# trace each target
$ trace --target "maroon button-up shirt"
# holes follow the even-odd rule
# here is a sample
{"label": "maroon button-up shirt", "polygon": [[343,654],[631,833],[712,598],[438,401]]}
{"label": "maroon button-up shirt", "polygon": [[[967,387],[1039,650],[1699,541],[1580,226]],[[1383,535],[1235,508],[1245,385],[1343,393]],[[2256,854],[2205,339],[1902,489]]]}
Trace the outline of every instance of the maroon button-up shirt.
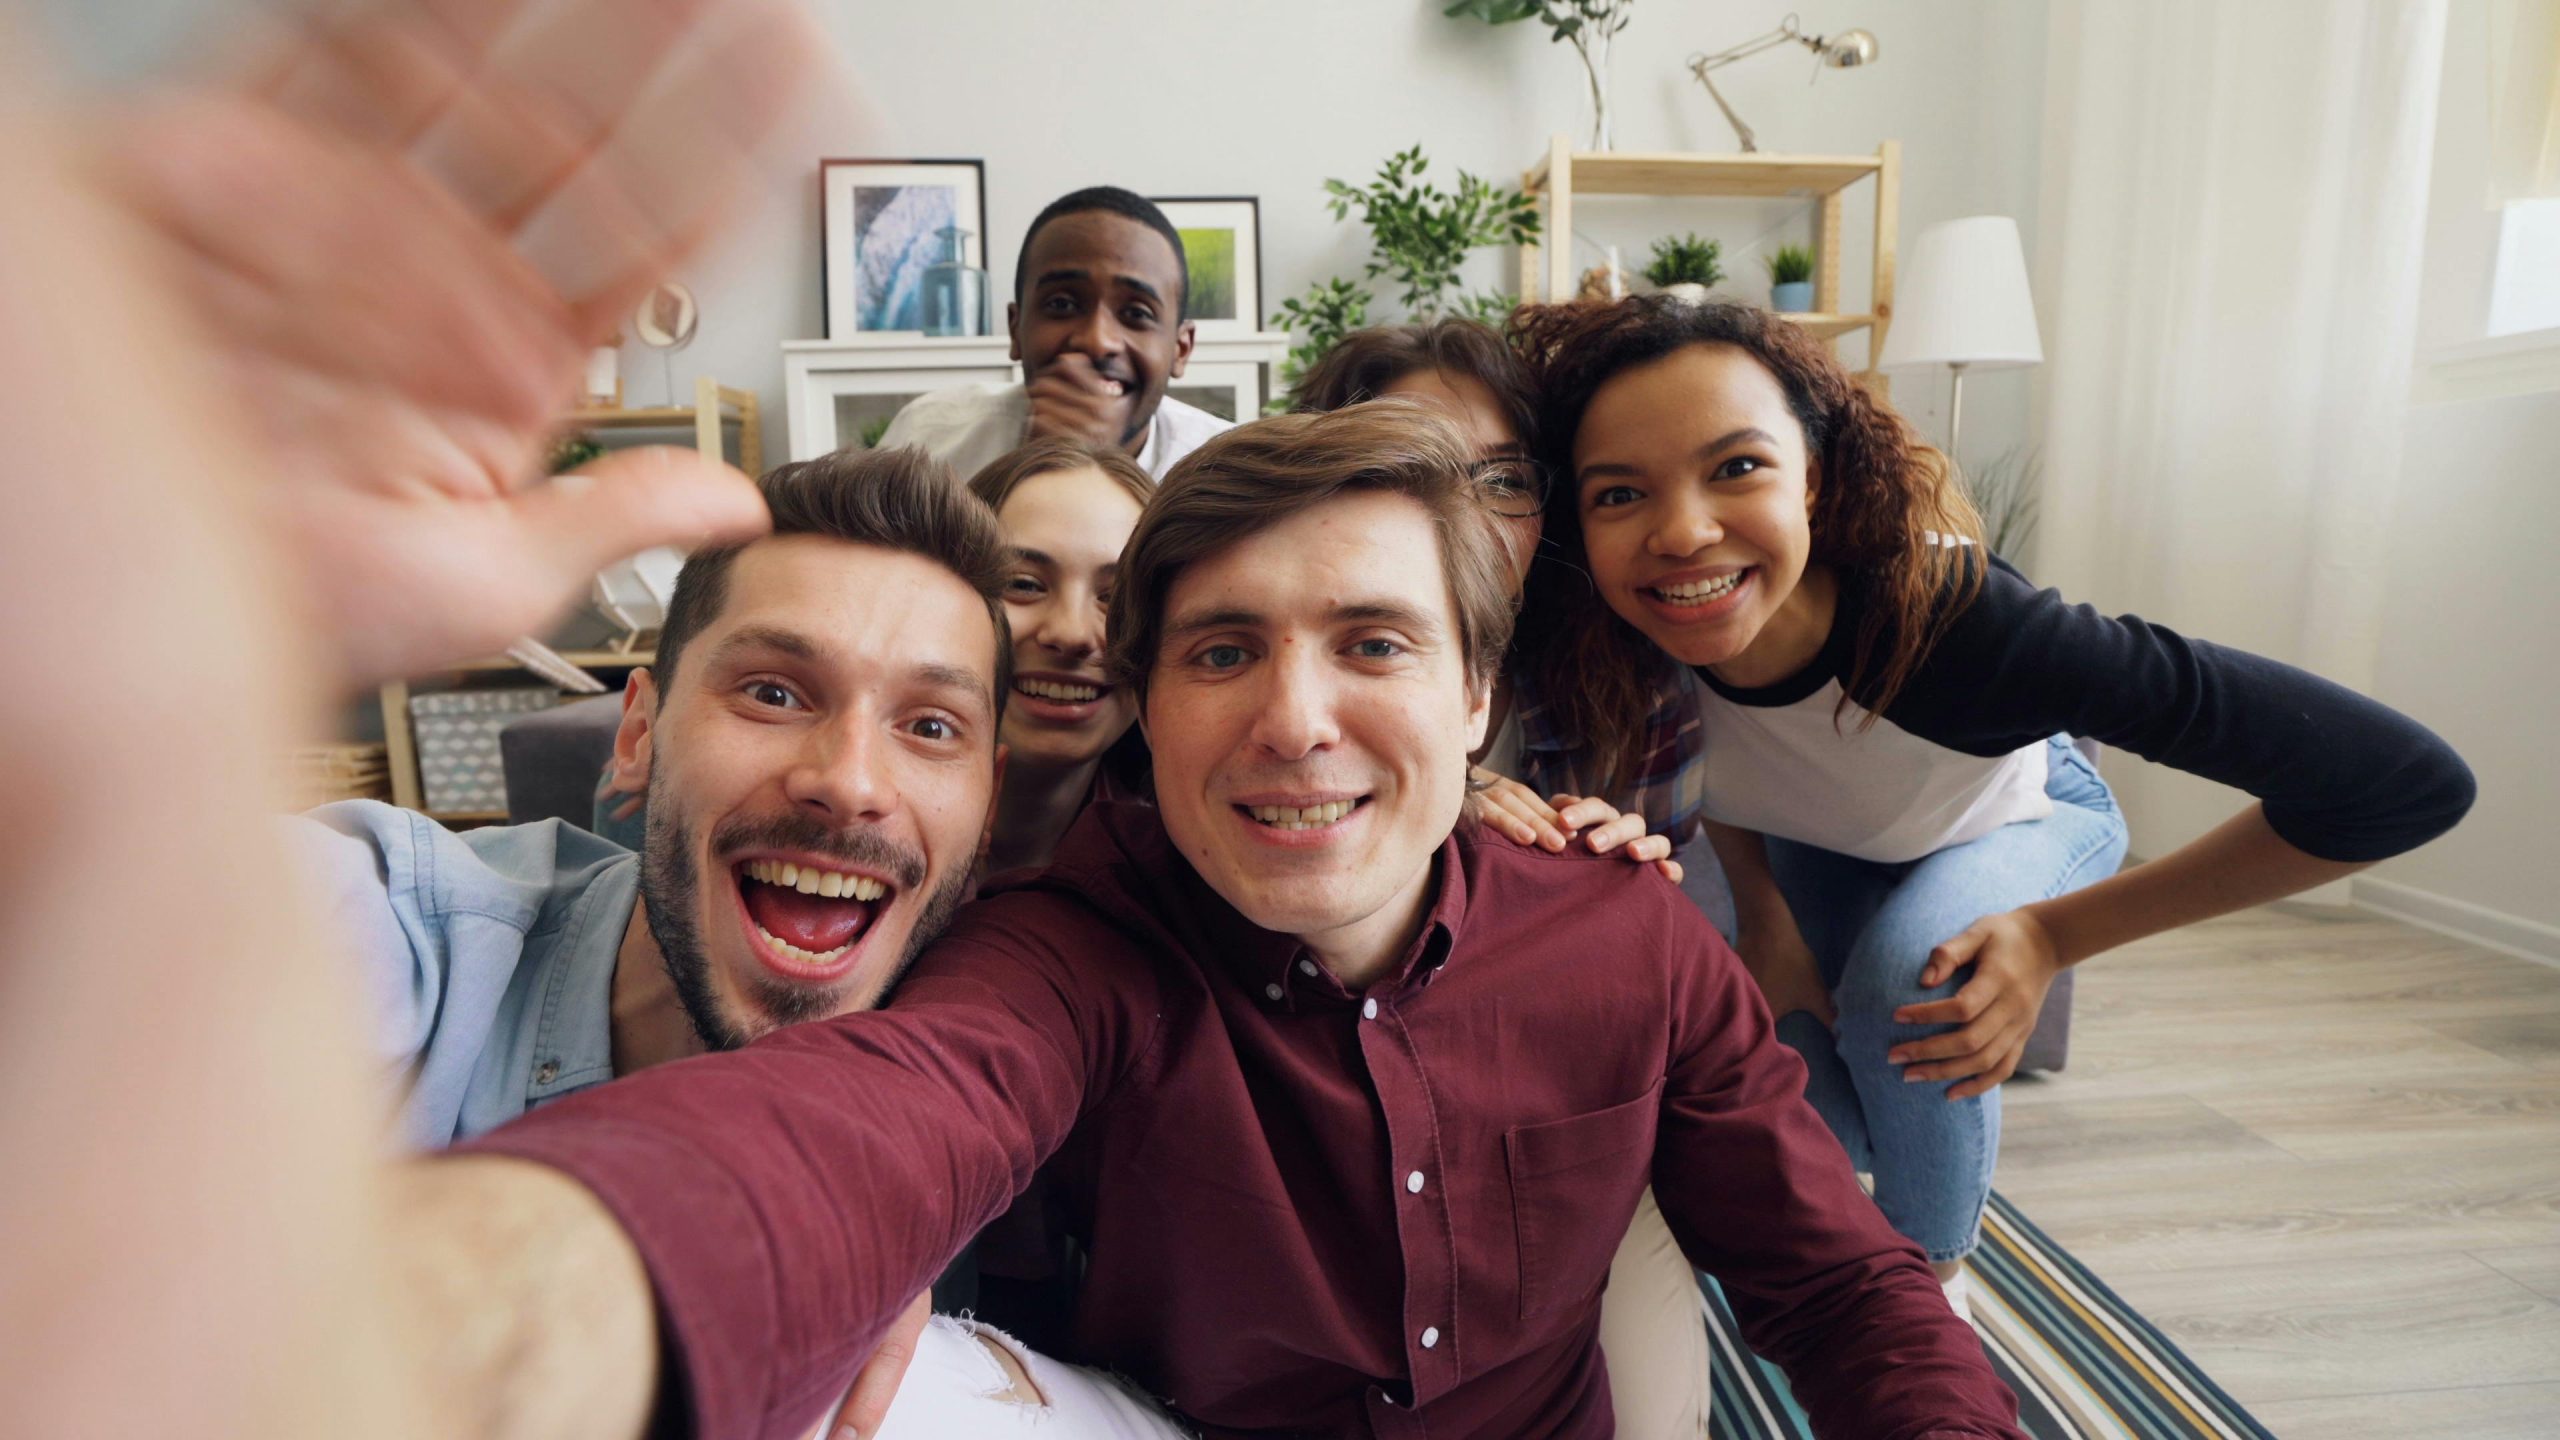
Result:
{"label": "maroon button-up shirt", "polygon": [[1596,1321],[1609,1264],[1648,1181],[1685,1253],[1725,1282],[1753,1346],[1787,1369],[1820,1434],[1876,1440],[2016,1436],[2014,1403],[1914,1248],[1888,1228],[1802,1094],[1803,1072],[1733,953],[1673,886],[1617,857],[1555,856],[1462,831],[1439,851],[1428,919],[1392,974],[1354,994],[1289,940],[1251,926],[1187,867],[1149,808],[1100,806],[1071,831],[1050,871],[967,909],[883,1011],[785,1029],[740,1052],[663,1066],[532,1113],[476,1147],[558,1166],[593,1189],[628,1228],[656,1284],[671,1367],[701,1436],[797,1439],[839,1395],[888,1322],[1053,1156],[1052,1195],[1090,1254],[1066,1358],[1122,1372],[1209,1435],[1607,1436],[1613,1428]]}

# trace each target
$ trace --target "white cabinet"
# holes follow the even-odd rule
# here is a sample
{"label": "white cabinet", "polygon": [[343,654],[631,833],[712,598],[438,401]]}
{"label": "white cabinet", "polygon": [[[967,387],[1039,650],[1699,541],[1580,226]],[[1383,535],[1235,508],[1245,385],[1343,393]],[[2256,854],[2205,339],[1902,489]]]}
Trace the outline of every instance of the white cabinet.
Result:
{"label": "white cabinet", "polygon": [[[880,335],[844,340],[786,342],[783,346],[790,459],[803,461],[845,446],[865,447],[876,439],[900,407],[920,394],[960,384],[1016,384],[1021,377],[1005,336],[936,338],[913,335]],[[1222,416],[1242,420],[1257,415],[1270,394],[1272,368],[1286,356],[1289,340],[1281,333],[1199,341],[1183,376],[1170,382],[1168,394]]]}

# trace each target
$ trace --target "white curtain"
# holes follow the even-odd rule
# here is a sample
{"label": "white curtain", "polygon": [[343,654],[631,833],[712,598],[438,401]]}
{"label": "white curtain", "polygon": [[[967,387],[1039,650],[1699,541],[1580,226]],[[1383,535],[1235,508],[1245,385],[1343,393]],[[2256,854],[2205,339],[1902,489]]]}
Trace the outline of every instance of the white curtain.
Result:
{"label": "white curtain", "polygon": [[2490,0],[2491,40],[2487,81],[2491,120],[2490,203],[2494,205],[2517,199],[2560,197],[2560,0]]}
{"label": "white curtain", "polygon": [[[2049,342],[2037,400],[2046,472],[2036,577],[2074,597],[2307,667],[2358,689],[2370,689],[2389,577],[2391,508],[2400,470],[2445,14],[2442,0],[2058,0],[2052,11],[2038,272]],[[2239,808],[2229,790],[2110,756],[2138,854],[2158,855]]]}

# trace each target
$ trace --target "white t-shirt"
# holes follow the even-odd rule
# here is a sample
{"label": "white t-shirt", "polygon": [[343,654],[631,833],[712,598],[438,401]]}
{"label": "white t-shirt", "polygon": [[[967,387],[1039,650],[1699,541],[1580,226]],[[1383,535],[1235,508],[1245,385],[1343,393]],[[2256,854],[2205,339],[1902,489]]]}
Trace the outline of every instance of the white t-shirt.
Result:
{"label": "white t-shirt", "polygon": [[[1030,411],[1025,385],[970,384],[939,390],[918,397],[900,410],[877,443],[883,448],[913,445],[952,465],[963,480],[1023,443]],[[1160,481],[1172,465],[1232,424],[1168,395],[1161,401],[1136,459],[1141,468]]]}

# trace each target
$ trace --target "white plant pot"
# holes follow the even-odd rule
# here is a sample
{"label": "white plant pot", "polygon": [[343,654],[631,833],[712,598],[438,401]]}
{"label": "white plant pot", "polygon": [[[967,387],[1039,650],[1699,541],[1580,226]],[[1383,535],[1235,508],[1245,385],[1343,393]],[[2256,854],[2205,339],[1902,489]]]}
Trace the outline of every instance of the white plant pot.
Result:
{"label": "white plant pot", "polygon": [[1710,292],[1706,286],[1693,282],[1683,282],[1659,288],[1658,293],[1690,305],[1703,305],[1708,301]]}

